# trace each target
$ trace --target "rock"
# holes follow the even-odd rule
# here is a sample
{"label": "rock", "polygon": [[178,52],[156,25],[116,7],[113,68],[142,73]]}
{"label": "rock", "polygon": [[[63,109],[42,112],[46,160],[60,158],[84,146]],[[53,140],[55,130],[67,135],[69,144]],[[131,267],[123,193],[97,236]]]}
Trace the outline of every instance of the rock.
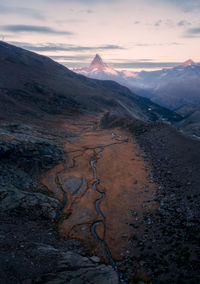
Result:
{"label": "rock", "polygon": [[85,178],[84,177],[80,178],[74,177],[75,176],[71,176],[68,178],[63,180],[62,182],[65,189],[70,192],[71,195],[79,194],[82,193],[82,192],[85,188],[87,184],[87,182]]}
{"label": "rock", "polygon": [[68,283],[71,284],[84,284],[84,281],[79,278],[75,278],[77,279],[73,279]]}
{"label": "rock", "polygon": [[34,216],[40,216],[48,218],[53,220],[54,219],[59,208],[60,207],[60,203],[57,199],[49,197],[43,194],[39,193],[33,193],[22,191],[14,187],[10,186],[8,187],[0,187],[0,201],[1,199],[0,212],[3,213],[10,213],[14,211],[22,212],[23,213],[30,214]]}
{"label": "rock", "polygon": [[80,284],[84,283],[93,284],[119,284],[118,276],[111,266],[107,266],[103,264],[99,265],[96,264],[99,259],[98,257],[94,256],[90,258],[84,257],[72,251],[67,252],[62,254],[62,256],[59,261],[58,266],[57,273],[51,273],[44,275],[42,279],[42,283],[50,284],[57,283],[63,283]]}
{"label": "rock", "polygon": [[91,262],[98,263],[100,262],[100,258],[96,256],[91,256],[93,257],[89,257],[91,258],[89,259],[93,261]]}
{"label": "rock", "polygon": [[27,279],[23,280],[22,284],[32,284],[33,283],[32,279]]}

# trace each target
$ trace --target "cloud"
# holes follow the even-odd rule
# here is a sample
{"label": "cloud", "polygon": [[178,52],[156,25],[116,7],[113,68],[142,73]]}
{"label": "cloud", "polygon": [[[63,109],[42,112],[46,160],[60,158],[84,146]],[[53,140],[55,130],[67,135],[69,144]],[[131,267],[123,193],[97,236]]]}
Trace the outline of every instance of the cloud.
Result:
{"label": "cloud", "polygon": [[59,56],[49,56],[53,59],[59,61],[64,61],[62,62],[69,61],[78,61],[76,60],[80,61],[78,60],[83,61],[89,61],[91,58],[91,56],[87,55],[82,55],[66,56],[61,56],[57,55]]}
{"label": "cloud", "polygon": [[37,46],[31,45],[27,43],[13,42],[9,42],[12,44],[22,47],[22,48],[34,51],[42,52],[49,51],[72,51],[76,52],[85,51],[95,50],[93,51],[102,50],[120,50],[124,49],[123,47],[116,45],[109,44],[105,45],[95,46],[79,46],[68,44],[57,44],[51,43]]}
{"label": "cloud", "polygon": [[200,9],[200,1],[198,0],[167,0],[174,4],[180,7],[181,7],[181,8],[184,12],[199,11]]}
{"label": "cloud", "polygon": [[[102,49],[121,49],[121,50],[126,48],[116,45],[113,45],[109,44],[111,45],[107,44],[109,45],[104,45],[103,44]],[[101,45],[100,48],[101,50]]]}
{"label": "cloud", "polygon": [[178,26],[187,26],[191,25],[191,23],[187,21],[183,20],[182,20],[178,22],[177,25]]}
{"label": "cloud", "polygon": [[165,21],[165,25],[169,28],[173,28],[175,26],[174,22],[170,19],[168,19]]}
{"label": "cloud", "polygon": [[192,28],[188,29],[184,35],[183,36],[183,37],[188,38],[199,38],[200,36],[200,27],[195,27],[197,28]]}
{"label": "cloud", "polygon": [[[159,69],[172,67],[176,66],[180,64],[180,62],[149,62],[145,60],[144,61],[136,60],[138,61],[130,62],[119,62],[109,63],[113,68],[120,69]],[[81,61],[77,61],[80,59],[75,60],[71,62],[67,62],[63,57],[63,61],[56,58],[53,59],[58,60],[59,60],[59,63],[64,65],[69,68],[80,68],[85,67],[90,64],[89,63]],[[90,58],[89,59],[91,62]]]}
{"label": "cloud", "polygon": [[159,21],[156,21],[154,25],[157,27],[161,25],[162,24],[162,20],[157,20]]}
{"label": "cloud", "polygon": [[137,43],[133,45],[139,47],[144,47],[157,46],[161,46],[164,44],[154,43],[150,44],[144,43]]}
{"label": "cloud", "polygon": [[44,15],[39,11],[35,9],[19,7],[11,7],[0,4],[0,14],[17,14],[26,16],[30,16],[37,19],[44,19]]}
{"label": "cloud", "polygon": [[182,45],[182,43],[175,42],[171,42],[171,43],[168,44],[170,45],[174,45],[179,46],[177,45]]}
{"label": "cloud", "polygon": [[195,35],[200,35],[200,27],[196,27],[198,28],[194,28],[188,29],[187,33]]}
{"label": "cloud", "polygon": [[154,46],[152,47],[156,46],[160,46],[173,45],[181,45],[181,43],[173,42],[166,42],[164,43],[150,43],[152,44],[144,43],[137,43],[133,44],[134,46],[141,47],[150,47]]}
{"label": "cloud", "polygon": [[91,9],[88,9],[83,12],[85,12],[89,14],[91,14],[95,12]]}
{"label": "cloud", "polygon": [[[85,5],[92,4],[92,5],[97,4],[105,3],[106,2],[108,4],[116,3],[122,1],[120,0],[57,0],[56,3],[59,2],[64,3],[62,2],[67,3],[77,3]],[[46,0],[48,2],[52,2],[53,4],[54,0]]]}
{"label": "cloud", "polygon": [[122,68],[127,69],[132,68],[139,69],[143,68],[147,69],[158,68],[166,68],[175,66],[181,63],[179,62],[146,62],[148,61],[140,62],[136,61],[134,62],[116,63],[110,64],[115,68]]}
{"label": "cloud", "polygon": [[55,23],[58,24],[75,23],[73,24],[80,23],[85,23],[86,21],[87,20],[72,18],[68,18],[70,19],[62,20],[55,20]]}
{"label": "cloud", "polygon": [[19,33],[24,32],[39,33],[50,34],[67,35],[71,35],[74,33],[67,31],[60,31],[53,29],[49,27],[43,26],[23,25],[7,25],[5,26],[1,26],[0,28],[2,31],[11,32],[17,32]]}
{"label": "cloud", "polygon": [[[185,13],[192,12],[199,12],[200,8],[200,1],[198,0],[151,0],[154,4],[159,3],[159,4],[162,3],[164,5],[169,5],[169,4],[176,7],[181,10],[185,12]],[[146,0],[146,3],[150,2],[150,0]]]}
{"label": "cloud", "polygon": [[169,28],[174,27],[174,24],[172,20],[170,19],[166,19],[165,21],[160,19],[158,20],[154,23],[155,28],[156,27],[160,27],[162,25],[163,26],[167,26]]}

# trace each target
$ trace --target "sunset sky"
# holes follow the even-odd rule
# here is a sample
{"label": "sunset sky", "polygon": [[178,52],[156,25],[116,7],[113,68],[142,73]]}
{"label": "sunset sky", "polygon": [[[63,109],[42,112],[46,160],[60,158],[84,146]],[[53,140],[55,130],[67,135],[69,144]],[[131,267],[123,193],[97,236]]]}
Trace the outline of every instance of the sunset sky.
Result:
{"label": "sunset sky", "polygon": [[104,61],[110,64],[117,69],[131,69],[135,70],[146,69],[156,69],[175,65],[190,58],[200,63],[200,0],[36,0],[32,1],[22,0],[0,0],[0,39],[50,57],[70,68],[87,66],[97,52],[103,57]]}

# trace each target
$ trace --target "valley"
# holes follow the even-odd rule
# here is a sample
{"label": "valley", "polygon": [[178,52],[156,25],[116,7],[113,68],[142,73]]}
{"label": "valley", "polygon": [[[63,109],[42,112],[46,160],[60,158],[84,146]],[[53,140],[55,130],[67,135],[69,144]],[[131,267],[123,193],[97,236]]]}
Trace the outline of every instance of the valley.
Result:
{"label": "valley", "polygon": [[[84,283],[92,284],[145,283],[199,283],[199,216],[200,153],[199,140],[190,137],[178,131],[174,125],[182,127],[184,123],[182,116],[133,93],[128,89],[115,82],[90,79],[74,73],[63,66],[46,57],[0,42],[0,196],[1,200],[0,213],[0,247],[1,251],[0,266],[1,283],[21,284]],[[188,118],[198,131],[199,109],[192,118]]]}
{"label": "valley", "polygon": [[[67,281],[77,278],[88,283],[129,283],[171,281],[179,281],[184,274],[185,283],[198,280],[198,235],[199,175],[198,171],[200,159],[199,142],[183,136],[169,125],[161,123],[144,124],[133,119],[103,113],[98,115],[87,114],[72,118],[71,116],[61,117],[59,121],[46,123],[45,137],[41,121],[36,128],[32,125],[5,126],[1,131],[5,141],[2,150],[4,154],[18,142],[17,148],[13,148],[11,157],[3,154],[0,165],[2,169],[1,186],[2,210],[1,208],[2,236],[7,232],[8,237],[1,240],[1,247],[3,251],[1,269],[6,272],[2,283],[12,283],[30,278],[33,283],[46,283]],[[50,154],[38,156],[37,144],[45,147],[41,153],[47,149],[47,142],[41,144],[42,139],[47,139],[63,149],[62,159],[56,147]],[[19,139],[22,135],[26,135],[26,149]],[[26,265],[18,268],[20,259],[26,260]],[[43,132],[43,136],[33,145],[33,137],[40,136]],[[45,164],[49,157],[53,157],[52,164]],[[12,267],[18,267],[17,271],[9,269]],[[19,160],[18,152],[24,158]],[[52,129],[56,130],[56,136],[53,135]],[[15,252],[13,259],[11,252]],[[53,156],[56,151],[57,158]],[[27,234],[27,230],[33,233]]]}
{"label": "valley", "polygon": [[[90,247],[95,255],[97,255],[103,259],[107,259],[107,255],[104,246],[91,234],[92,224],[97,221],[100,222],[93,229],[101,240],[105,240],[115,260],[119,261],[127,255],[129,256],[135,252],[129,250],[129,242],[134,230],[131,225],[133,220],[133,211],[137,211],[139,215],[157,207],[156,203],[153,199],[155,196],[156,185],[149,180],[150,168],[143,158],[143,154],[138,145],[130,135],[117,129],[107,130],[99,129],[99,121],[82,121],[81,125],[77,124],[63,126],[68,130],[72,130],[79,134],[77,141],[66,143],[65,152],[68,158],[64,165],[62,164],[57,166],[42,176],[41,182],[63,202],[63,191],[67,194],[67,203],[59,217],[62,221],[59,225],[59,230],[62,236],[68,238],[74,238],[82,241]],[[96,186],[98,191],[93,190],[95,179],[97,179]],[[99,204],[95,206],[96,200],[99,200]],[[56,176],[59,181],[59,187],[56,181]],[[102,198],[100,193],[104,193],[104,198]],[[96,171],[94,175],[94,167]],[[105,219],[103,223],[101,219]]]}

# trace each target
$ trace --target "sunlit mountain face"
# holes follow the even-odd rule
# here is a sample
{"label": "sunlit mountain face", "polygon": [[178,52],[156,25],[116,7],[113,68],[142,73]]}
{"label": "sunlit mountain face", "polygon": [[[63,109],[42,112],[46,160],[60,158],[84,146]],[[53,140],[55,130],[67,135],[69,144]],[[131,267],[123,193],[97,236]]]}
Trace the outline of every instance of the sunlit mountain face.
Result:
{"label": "sunlit mountain face", "polygon": [[9,0],[0,0],[0,238],[0,284],[158,284],[199,284],[200,274],[199,255],[200,207],[200,62],[199,44],[200,34],[200,0]]}
{"label": "sunlit mountain face", "polygon": [[101,55],[96,54],[96,55],[89,66],[89,67],[84,68],[80,69],[73,69],[77,72],[76,73],[84,74],[89,77],[102,76],[105,74],[105,76],[116,76],[120,73],[112,68],[112,67],[105,63],[104,62],[100,56]]}
{"label": "sunlit mountain face", "polygon": [[99,55],[96,55],[89,67],[73,70],[76,72],[92,78],[107,80],[114,80],[128,87],[142,96],[148,97],[153,101],[161,105],[174,110],[177,110],[185,105],[193,105],[200,104],[200,64],[195,62],[190,59],[181,64],[171,68],[154,71],[149,71],[133,72],[125,70],[123,71],[117,71],[103,61]]}

